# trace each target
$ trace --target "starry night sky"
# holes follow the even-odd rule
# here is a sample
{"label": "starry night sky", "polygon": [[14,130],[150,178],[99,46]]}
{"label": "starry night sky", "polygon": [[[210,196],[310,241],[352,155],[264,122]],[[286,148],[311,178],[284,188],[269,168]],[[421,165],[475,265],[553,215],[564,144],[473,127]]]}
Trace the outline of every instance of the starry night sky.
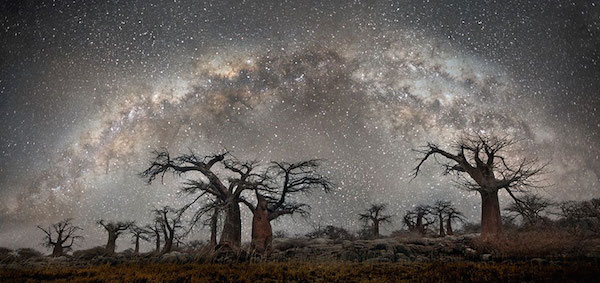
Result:
{"label": "starry night sky", "polygon": [[[287,217],[274,222],[274,229],[304,234],[313,223],[334,224],[353,230],[360,228],[357,214],[371,202],[389,202],[390,213],[397,215],[392,225],[383,228],[385,233],[401,228],[401,215],[414,205],[431,203],[438,198],[453,201],[473,221],[479,221],[479,195],[452,187],[451,178],[431,161],[417,180],[408,182],[418,155],[410,150],[431,141],[447,146],[463,131],[481,131],[513,135],[523,140],[512,155],[534,157],[551,162],[547,188],[537,192],[556,201],[600,197],[600,1],[529,1],[44,1],[3,1],[0,5],[0,155],[0,246],[39,248],[40,233],[34,229],[70,216],[85,229],[86,240],[80,247],[105,244],[104,233],[93,223],[100,218],[149,222],[151,209],[164,205],[180,206],[187,200],[176,195],[182,178],[170,177],[149,187],[137,174],[147,167],[153,149],[167,148],[173,155],[193,151],[200,154],[212,154],[227,148],[239,159],[298,161],[311,158],[325,158],[324,168],[338,186],[332,193],[299,197],[312,205],[312,218]],[[244,240],[250,233],[249,213],[244,206]],[[206,239],[209,230],[199,230],[188,239]],[[127,237],[121,237],[119,250],[128,247]],[[502,195],[501,206],[511,201]]]}

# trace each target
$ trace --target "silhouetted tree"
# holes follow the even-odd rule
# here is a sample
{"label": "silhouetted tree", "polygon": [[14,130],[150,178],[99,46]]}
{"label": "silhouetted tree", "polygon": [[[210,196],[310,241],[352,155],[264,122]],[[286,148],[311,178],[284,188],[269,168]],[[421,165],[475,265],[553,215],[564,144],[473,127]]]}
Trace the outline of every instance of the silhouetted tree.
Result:
{"label": "silhouetted tree", "polygon": [[411,232],[417,232],[422,235],[424,235],[429,225],[435,222],[431,217],[431,207],[424,205],[417,205],[414,209],[407,211],[403,219],[405,224]]}
{"label": "silhouetted tree", "polygon": [[466,219],[462,212],[458,211],[454,206],[454,205],[450,204],[450,205],[446,210],[446,234],[449,235],[454,235],[454,232],[452,228],[452,223],[457,221],[462,222],[464,223]]}
{"label": "silhouetted tree", "polygon": [[519,201],[516,201],[507,206],[505,209],[513,218],[517,216],[521,217],[524,225],[531,226],[538,224],[543,220],[541,213],[553,204],[548,200],[540,196],[533,194],[526,194],[520,197],[519,196]]}
{"label": "silhouetted tree", "polygon": [[124,231],[128,230],[131,225],[133,225],[133,221],[124,222],[126,221],[111,222],[105,223],[103,219],[97,221],[97,224],[103,227],[108,233],[108,238],[107,243],[105,248],[108,253],[114,253],[116,248],[116,240]]}
{"label": "silhouetted tree", "polygon": [[155,253],[160,253],[161,249],[161,241],[162,225],[159,219],[155,218],[152,224],[145,225],[145,229],[149,231],[149,236],[148,234],[149,239],[152,238],[155,240]]}
{"label": "silhouetted tree", "polygon": [[[253,172],[257,162],[240,162],[231,160],[225,161],[227,152],[209,156],[199,157],[193,153],[182,155],[172,160],[167,151],[156,152],[150,167],[141,174],[150,184],[159,175],[164,176],[168,171],[179,175],[189,172],[196,172],[202,175],[204,179],[196,180],[187,180],[186,185],[183,192],[189,195],[195,195],[194,199],[185,206],[184,210],[201,201],[206,196],[213,196],[214,201],[201,205],[193,219],[200,219],[199,215],[212,211],[219,205],[225,214],[225,218],[221,235],[220,244],[238,248],[241,243],[241,218],[239,204],[242,200],[242,193],[246,190],[253,190],[257,187],[254,183],[256,179],[261,180],[261,176]],[[227,170],[235,175],[222,180],[213,170],[213,166],[220,162]]]}
{"label": "silhouetted tree", "polygon": [[[256,206],[245,199],[241,201],[249,208],[253,214],[252,231],[252,241],[251,246],[259,253],[269,253],[272,241],[272,231],[271,222],[281,216],[286,215],[299,214],[304,216],[308,215],[309,204],[295,202],[289,198],[299,194],[308,194],[319,188],[327,192],[331,191],[332,185],[328,178],[318,173],[320,162],[317,160],[308,160],[295,163],[277,162],[272,162],[263,175],[260,181],[255,183],[257,202]],[[265,194],[259,193],[260,190]]]}
{"label": "silhouetted tree", "polygon": [[178,229],[183,228],[181,218],[181,211],[172,208],[168,206],[164,206],[163,208],[154,210],[156,217],[157,221],[160,225],[163,235],[165,244],[162,250],[162,254],[172,252],[173,244],[178,236],[176,233]]}
{"label": "silhouetted tree", "polygon": [[433,214],[435,214],[438,219],[439,225],[439,234],[440,238],[445,236],[444,221],[446,214],[451,205],[452,204],[448,201],[437,200],[433,205],[431,208]]}
{"label": "silhouetted tree", "polygon": [[136,225],[131,225],[129,228],[129,232],[131,233],[132,237],[132,241],[135,245],[134,252],[135,255],[139,255],[140,239],[145,241],[149,241],[149,239],[148,234],[151,232],[144,228]]}
{"label": "silhouetted tree", "polygon": [[386,209],[386,204],[371,204],[371,206],[367,209],[365,213],[359,214],[359,219],[363,221],[367,224],[371,221],[371,237],[380,237],[379,229],[380,223],[390,223],[392,216],[384,214],[384,210]]}
{"label": "silhouetted tree", "polygon": [[[414,178],[419,174],[422,164],[431,156],[443,156],[448,163],[442,163],[446,174],[457,173],[459,185],[466,189],[479,192],[482,199],[482,212],[481,221],[483,237],[503,235],[498,197],[498,190],[505,189],[517,201],[512,191],[522,191],[527,188],[536,187],[537,178],[543,171],[547,164],[538,165],[536,160],[523,159],[512,162],[511,158],[501,155],[505,150],[516,143],[515,139],[490,135],[466,135],[455,144],[454,148],[456,153],[451,153],[442,149],[434,144],[430,143],[422,149],[416,151],[424,155],[414,170]],[[467,177],[461,173],[466,173]]]}
{"label": "silhouetted tree", "polygon": [[595,233],[600,233],[600,198],[595,198],[588,201],[570,201],[562,202],[559,206],[561,210],[561,214],[568,225],[578,229],[585,229]]}
{"label": "silhouetted tree", "polygon": [[83,236],[77,235],[77,232],[82,230],[80,227],[76,226],[71,223],[72,219],[68,218],[61,221],[52,225],[46,229],[39,226],[36,227],[41,230],[45,233],[43,240],[43,245],[49,248],[52,248],[52,252],[51,256],[56,257],[63,256],[66,251],[70,250],[76,240],[83,239]]}

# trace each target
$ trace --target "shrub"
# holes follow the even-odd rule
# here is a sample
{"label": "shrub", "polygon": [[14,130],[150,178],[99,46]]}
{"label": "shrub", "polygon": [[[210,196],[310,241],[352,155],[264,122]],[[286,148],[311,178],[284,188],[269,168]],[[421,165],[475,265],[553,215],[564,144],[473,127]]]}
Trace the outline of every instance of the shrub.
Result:
{"label": "shrub", "polygon": [[306,246],[307,246],[307,240],[304,238],[291,238],[287,239],[278,241],[274,241],[273,245],[273,249],[283,251],[294,248],[302,248]]}
{"label": "shrub", "polygon": [[110,256],[110,255],[103,246],[99,246],[84,250],[78,250],[74,252],[73,251],[73,256],[77,258],[87,260],[102,256]]}
{"label": "shrub", "polygon": [[26,259],[38,257],[42,257],[43,255],[42,253],[34,249],[30,248],[21,248],[16,251],[18,255],[21,259]]}

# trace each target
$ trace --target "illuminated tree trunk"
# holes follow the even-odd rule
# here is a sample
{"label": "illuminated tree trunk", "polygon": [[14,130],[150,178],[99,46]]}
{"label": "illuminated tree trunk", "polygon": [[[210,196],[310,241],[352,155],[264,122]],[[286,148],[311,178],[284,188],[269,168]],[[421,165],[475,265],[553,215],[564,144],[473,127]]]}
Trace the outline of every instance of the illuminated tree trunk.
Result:
{"label": "illuminated tree trunk", "polygon": [[438,215],[439,221],[439,235],[440,237],[444,237],[445,235],[444,227],[443,222],[443,215],[441,213]]}
{"label": "illuminated tree trunk", "polygon": [[497,190],[481,190],[480,192],[482,199],[481,229],[481,235],[483,238],[494,237],[500,237],[502,234],[502,226],[500,210]]}
{"label": "illuminated tree trunk", "polygon": [[270,252],[272,241],[272,228],[270,222],[270,214],[267,208],[267,202],[264,197],[257,194],[258,201],[257,206],[253,211],[252,234],[252,241],[251,246],[257,253],[262,254],[267,254]]}
{"label": "illuminated tree trunk", "polygon": [[219,213],[218,208],[216,208],[215,207],[214,212],[211,217],[210,230],[211,228],[210,243],[210,247],[214,249],[215,246],[216,248],[217,242],[217,229]]}
{"label": "illuminated tree trunk", "polygon": [[139,244],[140,240],[139,242],[140,238],[138,237],[136,237],[135,240],[135,246],[134,253],[135,255],[139,255],[139,248],[140,242]]}

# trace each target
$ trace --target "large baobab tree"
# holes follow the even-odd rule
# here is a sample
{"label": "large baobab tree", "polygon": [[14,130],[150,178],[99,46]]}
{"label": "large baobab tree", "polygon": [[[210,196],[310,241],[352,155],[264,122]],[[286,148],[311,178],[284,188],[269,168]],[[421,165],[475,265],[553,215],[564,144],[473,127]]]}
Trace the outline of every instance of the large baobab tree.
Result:
{"label": "large baobab tree", "polygon": [[134,252],[135,255],[139,255],[140,241],[140,240],[149,241],[148,235],[150,231],[149,231],[142,227],[138,226],[134,224],[135,225],[133,225],[129,227],[129,231],[132,237],[132,241],[135,245]]}
{"label": "large baobab tree", "polygon": [[384,204],[373,204],[363,213],[359,214],[359,219],[363,221],[367,224],[371,221],[371,237],[379,237],[380,235],[379,228],[381,223],[387,223],[391,222],[391,215],[383,214],[387,206]]}
{"label": "large baobab tree", "polygon": [[439,236],[443,238],[446,234],[446,232],[444,228],[444,219],[448,210],[451,205],[452,204],[448,201],[438,200],[431,206],[432,213],[435,214],[438,219],[439,225]]}
{"label": "large baobab tree", "polygon": [[424,205],[417,205],[414,209],[407,211],[403,219],[404,223],[408,228],[412,232],[417,232],[422,235],[424,235],[429,225],[433,224],[435,221],[431,217],[431,207]]}
{"label": "large baobab tree", "polygon": [[486,238],[492,236],[497,237],[503,235],[498,194],[499,190],[504,189],[516,200],[513,192],[522,191],[528,188],[537,186],[538,177],[542,174],[547,164],[539,165],[537,160],[524,158],[517,160],[505,155],[507,149],[517,142],[513,138],[479,134],[477,135],[464,135],[454,146],[454,153],[442,149],[437,145],[431,143],[416,151],[423,155],[413,173],[415,178],[421,171],[421,167],[428,158],[434,156],[440,156],[447,162],[441,162],[446,174],[457,173],[460,186],[468,190],[476,191],[480,194],[482,201],[481,223],[482,227],[482,237]]}
{"label": "large baobab tree", "polygon": [[157,221],[160,225],[164,238],[165,245],[162,250],[162,253],[168,253],[172,251],[174,241],[180,237],[175,233],[181,228],[183,228],[182,224],[181,215],[182,211],[174,209],[168,206],[165,206],[162,208],[154,210],[156,217]]}
{"label": "large baobab tree", "polygon": [[519,201],[516,201],[508,205],[505,210],[514,217],[519,216],[522,218],[522,224],[529,226],[533,226],[542,222],[544,219],[542,215],[542,212],[552,205],[552,202],[540,196],[533,194],[526,194],[519,197]]}
{"label": "large baobab tree", "polygon": [[82,230],[80,227],[76,226],[71,223],[72,219],[68,218],[61,221],[52,225],[46,229],[39,226],[36,227],[41,230],[45,233],[43,244],[49,248],[52,248],[52,252],[51,256],[54,257],[63,256],[65,252],[69,250],[73,245],[76,240],[83,239],[83,236],[78,235],[77,232]]}
{"label": "large baobab tree", "polygon": [[123,232],[127,230],[133,225],[133,221],[128,221],[106,222],[102,219],[97,221],[97,224],[101,226],[106,230],[108,234],[108,238],[107,243],[105,248],[108,253],[114,253],[116,248],[116,240]]}
{"label": "large baobab tree", "polygon": [[[227,152],[203,157],[199,157],[193,153],[182,155],[172,159],[167,151],[156,152],[156,155],[149,168],[142,172],[142,177],[147,178],[148,183],[153,182],[157,176],[164,176],[165,173],[170,172],[179,175],[190,172],[199,173],[202,177],[198,180],[187,180],[184,192],[194,198],[184,209],[191,207],[202,200],[207,196],[212,196],[215,201],[202,205],[196,214],[201,215],[206,212],[213,211],[218,206],[222,207],[221,211],[225,214],[225,218],[221,235],[220,244],[225,246],[236,247],[241,246],[241,217],[239,204],[242,200],[242,193],[246,190],[253,190],[257,187],[254,183],[263,178],[254,172],[257,162],[240,162],[229,159],[225,160]],[[225,170],[234,175],[218,177],[213,168],[218,163],[222,164]]]}
{"label": "large baobab tree", "polygon": [[446,234],[449,235],[454,235],[454,232],[451,224],[457,221],[462,222],[464,223],[465,219],[466,219],[463,214],[463,213],[457,210],[454,205],[450,204],[450,205],[446,210],[445,212],[446,216]]}
{"label": "large baobab tree", "polygon": [[317,189],[321,189],[325,192],[329,192],[333,186],[328,177],[319,174],[320,160],[312,160],[302,161],[293,163],[281,162],[272,162],[258,181],[254,183],[256,191],[257,203],[255,206],[249,201],[243,198],[242,201],[250,210],[253,214],[252,231],[252,240],[251,245],[257,253],[265,254],[270,251],[273,236],[271,222],[272,221],[284,215],[288,215],[299,214],[304,216],[308,215],[309,204],[301,203],[291,200],[296,194],[307,194],[312,192]]}

